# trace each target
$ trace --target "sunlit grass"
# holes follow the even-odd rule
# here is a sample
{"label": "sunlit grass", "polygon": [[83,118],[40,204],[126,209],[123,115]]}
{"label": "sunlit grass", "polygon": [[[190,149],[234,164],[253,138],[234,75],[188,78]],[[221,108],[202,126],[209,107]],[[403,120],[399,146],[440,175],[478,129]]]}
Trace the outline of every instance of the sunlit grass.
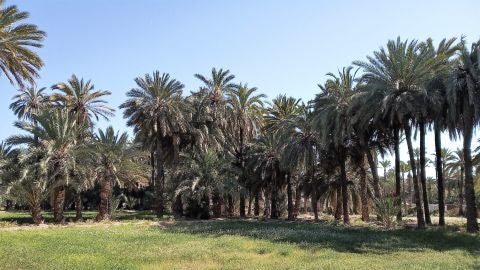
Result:
{"label": "sunlit grass", "polygon": [[474,269],[480,267],[480,236],[437,229],[422,230],[402,229],[388,231],[373,227],[359,226],[347,227],[326,222],[315,223],[305,222],[227,220],[207,221],[165,221],[159,222],[130,220],[119,223],[109,223],[82,225],[54,226],[14,230],[0,229],[0,268],[7,269],[219,269],[433,269]]}

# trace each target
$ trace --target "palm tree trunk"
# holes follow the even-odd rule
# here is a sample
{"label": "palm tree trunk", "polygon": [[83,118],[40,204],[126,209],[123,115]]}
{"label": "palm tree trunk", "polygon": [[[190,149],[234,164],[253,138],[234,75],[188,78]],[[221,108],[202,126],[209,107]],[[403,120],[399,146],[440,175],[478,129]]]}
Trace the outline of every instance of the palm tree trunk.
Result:
{"label": "palm tree trunk", "polygon": [[65,191],[65,186],[62,185],[55,188],[54,189],[54,200],[53,204],[54,220],[55,223],[63,223],[64,221],[64,211],[65,197],[66,189]]}
{"label": "palm tree trunk", "polygon": [[240,196],[239,209],[240,217],[245,217],[246,215],[246,210],[245,212],[246,204],[246,198],[245,193],[244,191],[240,191]]}
{"label": "palm tree trunk", "polygon": [[342,215],[342,192],[341,187],[339,184],[336,188],[336,200],[335,211],[334,216],[335,220],[340,220]]}
{"label": "palm tree trunk", "polygon": [[360,193],[361,204],[362,220],[364,221],[368,221],[369,219],[369,213],[368,196],[367,179],[365,167],[364,156],[363,154],[361,157],[359,169],[360,183]]}
{"label": "palm tree trunk", "polygon": [[318,212],[318,198],[317,193],[315,187],[312,191],[311,197],[311,201],[312,209],[314,216],[314,220],[318,220],[319,217]]}
{"label": "palm tree trunk", "polygon": [[155,151],[152,150],[150,153],[150,158],[151,170],[151,174],[150,185],[154,187],[155,185],[155,171]]}
{"label": "palm tree trunk", "polygon": [[378,175],[377,166],[375,162],[372,154],[370,150],[367,150],[366,152],[367,158],[370,168],[372,174],[373,182],[373,188],[375,197],[378,198],[380,197],[380,190],[379,179]]}
{"label": "palm tree trunk", "polygon": [[302,193],[301,189],[301,185],[299,183],[296,188],[295,195],[294,213],[294,218],[298,217],[299,212],[300,208]]}
{"label": "palm tree trunk", "polygon": [[464,168],[462,165],[460,172],[460,179],[458,185],[459,193],[458,191],[459,197],[459,210],[458,214],[459,216],[463,216],[465,215],[463,206],[464,202],[464,195],[463,191],[464,181]]}
{"label": "palm tree trunk", "polygon": [[76,191],[75,194],[75,201],[76,221],[81,221],[83,220],[82,213],[82,204],[81,193],[80,191]]}
{"label": "palm tree trunk", "polygon": [[414,198],[416,207],[417,221],[417,226],[420,228],[424,228],[425,226],[424,216],[420,199],[420,193],[416,167],[416,164],[414,154],[411,137],[411,128],[408,122],[405,125],[405,135],[407,143],[408,150],[412,175],[413,184],[414,190]]}
{"label": "palm tree trunk", "polygon": [[[182,217],[183,215],[183,206],[182,197],[179,195],[178,194],[175,198],[173,203],[172,204],[172,211],[175,217]],[[215,206],[216,208],[215,196],[214,194],[213,202],[214,208],[212,212],[213,212],[214,217],[217,217],[214,215],[218,214],[216,212]],[[219,204],[220,206],[220,212],[221,210],[221,204]]]}
{"label": "palm tree trunk", "polygon": [[247,215],[247,216],[251,216],[252,214],[252,209],[253,197],[249,191],[248,201],[248,205],[247,210],[248,208]]}
{"label": "palm tree trunk", "polygon": [[468,104],[464,104],[464,137],[463,146],[464,162],[465,176],[464,183],[466,206],[467,231],[474,233],[479,231],[479,227],[477,219],[477,214],[475,193],[474,189],[473,168],[471,153],[471,145],[473,130],[473,113],[470,104],[466,103]]}
{"label": "palm tree trunk", "polygon": [[349,214],[348,197],[348,191],[346,171],[346,159],[344,154],[342,154],[341,159],[340,169],[341,179],[342,199],[343,217],[343,223],[345,224],[349,224],[350,222]]}
{"label": "palm tree trunk", "polygon": [[101,181],[100,186],[100,199],[99,212],[96,218],[97,221],[100,221],[109,219],[109,201],[111,194],[111,181],[109,176],[107,176]]}
{"label": "palm tree trunk", "polygon": [[294,218],[293,193],[291,179],[291,174],[289,173],[286,174],[287,184],[287,204],[288,220],[293,220]]}
{"label": "palm tree trunk", "polygon": [[270,192],[266,190],[264,192],[264,217],[269,217],[271,215],[270,202]]}
{"label": "palm tree trunk", "polygon": [[164,200],[163,196],[164,190],[164,163],[163,152],[161,148],[160,143],[157,143],[155,154],[155,179],[154,183],[155,187],[155,211],[157,217],[162,218],[164,214]]}
{"label": "palm tree trunk", "polygon": [[228,216],[232,217],[233,216],[235,211],[234,200],[233,196],[230,194],[228,194],[227,199],[228,207],[227,205],[228,211],[227,209]]}
{"label": "palm tree trunk", "polygon": [[271,196],[270,200],[271,200],[270,218],[273,219],[278,219],[278,210],[277,206],[278,194],[277,189],[279,189],[275,186],[273,186],[272,189]]}
{"label": "palm tree trunk", "polygon": [[259,190],[255,192],[254,199],[254,216],[258,217],[260,214],[260,194],[261,190],[259,188]]}
{"label": "palm tree trunk", "polygon": [[400,157],[400,153],[399,149],[400,141],[400,132],[399,128],[395,128],[394,131],[394,141],[395,163],[395,193],[396,201],[399,211],[397,214],[397,221],[401,221],[402,219],[401,202],[401,182]]}
{"label": "palm tree trunk", "polygon": [[420,132],[420,173],[422,188],[423,199],[424,209],[425,219],[426,223],[430,225],[432,224],[430,216],[428,197],[426,182],[426,176],[425,145],[425,135],[426,131],[425,124],[424,122],[420,122],[419,126]]}
{"label": "palm tree trunk", "polygon": [[442,164],[443,164],[441,152],[441,130],[439,125],[435,124],[434,130],[435,140],[436,161],[437,183],[437,192],[439,208],[439,225],[444,227],[445,223],[445,211],[444,192],[444,188],[443,169]]}
{"label": "palm tree trunk", "polygon": [[30,206],[31,216],[32,214],[32,219],[35,225],[38,225],[43,223],[42,209],[41,208],[40,201],[36,201]]}

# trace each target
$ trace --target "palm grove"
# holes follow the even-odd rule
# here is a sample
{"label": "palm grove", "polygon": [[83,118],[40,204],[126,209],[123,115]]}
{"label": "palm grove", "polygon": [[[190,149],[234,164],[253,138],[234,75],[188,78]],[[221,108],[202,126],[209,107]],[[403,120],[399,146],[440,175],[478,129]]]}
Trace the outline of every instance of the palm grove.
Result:
{"label": "palm grove", "polygon": [[[78,221],[82,218],[82,209],[98,209],[97,220],[108,219],[121,202],[131,209],[153,209],[159,218],[166,213],[197,218],[228,216],[262,216],[293,219],[310,207],[316,220],[321,213],[331,214],[348,225],[351,213],[359,214],[364,221],[369,221],[372,210],[382,220],[392,213],[382,214],[385,205],[391,205],[397,220],[413,211],[419,228],[432,224],[429,203],[438,202],[439,225],[445,225],[445,202],[458,203],[460,214],[466,215],[468,232],[478,232],[474,169],[480,158],[472,152],[472,137],[480,117],[480,42],[467,46],[464,39],[445,39],[436,45],[432,40],[390,40],[383,48],[335,73],[328,73],[326,82],[319,84],[318,94],[309,103],[282,94],[268,102],[265,95],[246,83],[238,83],[229,70],[213,68],[209,75],[195,74],[202,87],[187,94],[183,84],[166,73],[154,72],[135,79],[136,87],[127,92],[127,99],[120,107],[129,127],[133,128],[133,139],[111,127],[96,130],[94,126],[100,118],[108,119],[114,112],[105,99],[111,92],[96,89],[91,81],[73,76],[64,82],[54,84],[51,91],[34,86],[43,63],[34,50],[42,45],[45,34],[34,25],[23,22],[29,15],[13,6],[4,7],[3,0],[0,15],[1,43],[0,68],[11,84],[20,88],[10,107],[19,119],[14,125],[23,132],[6,139],[0,150],[1,183],[5,188],[2,197],[6,207],[28,208],[36,225],[43,222],[42,209],[52,209],[56,223],[65,222],[64,209],[74,207]],[[452,139],[463,140],[463,148],[453,151],[442,147],[441,132],[448,132]],[[425,150],[426,131],[433,131],[435,142],[434,159]],[[391,153],[394,157],[393,172],[387,170],[392,164],[387,160],[379,162],[384,169],[383,180],[378,174],[378,158]],[[426,169],[432,163],[436,170],[435,180],[427,178]],[[400,157],[400,143],[407,143],[408,156]],[[419,136],[418,148],[413,145],[412,136]]]}

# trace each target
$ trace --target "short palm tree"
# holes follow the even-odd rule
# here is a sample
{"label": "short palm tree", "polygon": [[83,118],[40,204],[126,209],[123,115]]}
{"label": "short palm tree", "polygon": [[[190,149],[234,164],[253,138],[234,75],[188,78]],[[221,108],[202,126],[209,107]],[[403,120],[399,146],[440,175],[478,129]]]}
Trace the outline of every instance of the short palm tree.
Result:
{"label": "short palm tree", "polygon": [[26,82],[30,84],[34,84],[34,80],[39,77],[38,71],[43,66],[43,62],[37,54],[32,48],[38,48],[42,47],[42,42],[46,34],[42,31],[38,29],[37,25],[25,23],[25,21],[30,15],[26,12],[19,11],[15,5],[11,6],[5,6],[5,0],[0,0],[0,69],[12,84],[18,84],[20,88],[24,88]]}
{"label": "short palm tree", "polygon": [[135,146],[130,144],[128,140],[128,134],[125,132],[121,134],[115,132],[111,126],[104,130],[99,129],[91,148],[93,155],[92,163],[96,169],[95,171],[100,183],[100,199],[99,212],[96,218],[98,220],[105,220],[109,218],[110,200],[113,186],[116,182],[121,185],[130,182],[134,183],[139,182],[143,183],[147,182],[147,176],[141,162],[137,162],[142,152],[138,150]]}
{"label": "short palm tree", "polygon": [[53,201],[54,221],[60,223],[64,221],[63,211],[64,209],[66,186],[70,183],[70,173],[75,167],[75,156],[80,128],[77,125],[75,119],[72,119],[66,111],[50,109],[33,116],[34,123],[23,121],[16,122],[15,126],[26,132],[28,134],[12,136],[6,142],[13,145],[25,145],[41,149],[44,153],[44,157],[48,171],[47,175],[50,189],[53,189]]}
{"label": "short palm tree", "polygon": [[126,95],[130,98],[120,106],[124,111],[124,118],[127,118],[127,125],[133,127],[134,133],[140,134],[144,144],[150,147],[151,151],[154,151],[155,169],[155,181],[154,181],[156,200],[156,212],[157,216],[162,217],[164,213],[164,181],[165,167],[168,161],[174,160],[178,157],[182,135],[188,132],[191,128],[190,121],[190,108],[182,96],[184,85],[175,79],[170,78],[169,74],[161,74],[158,70],[151,75],[147,74],[143,77],[139,77],[135,79],[137,87],[130,90]]}
{"label": "short palm tree", "polygon": [[452,152],[450,156],[446,158],[445,165],[445,170],[450,172],[451,175],[456,175],[458,178],[458,187],[459,193],[458,191],[459,201],[459,210],[458,214],[461,216],[465,215],[463,206],[464,202],[464,195],[463,191],[464,187],[465,163],[463,152],[463,149],[458,148]]}

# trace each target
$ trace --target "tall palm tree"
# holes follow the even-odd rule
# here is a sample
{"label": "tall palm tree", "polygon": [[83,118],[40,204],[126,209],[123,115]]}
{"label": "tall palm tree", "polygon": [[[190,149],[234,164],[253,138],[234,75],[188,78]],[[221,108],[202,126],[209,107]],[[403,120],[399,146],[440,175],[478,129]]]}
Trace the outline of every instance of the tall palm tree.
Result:
{"label": "tall palm tree", "polygon": [[343,218],[344,223],[347,224],[350,222],[348,210],[348,198],[346,168],[347,152],[352,143],[352,128],[348,113],[349,107],[353,98],[357,92],[355,80],[356,72],[352,72],[353,67],[346,67],[336,75],[332,73],[326,74],[329,78],[323,86],[319,85],[321,93],[316,95],[315,99],[311,103],[314,110],[318,130],[321,135],[322,144],[327,145],[332,144],[338,156],[340,168],[340,174],[342,194]]}
{"label": "tall palm tree", "polygon": [[17,84],[20,88],[24,88],[26,82],[30,84],[34,84],[34,80],[39,77],[38,71],[43,66],[43,62],[33,48],[38,48],[42,47],[42,42],[46,34],[42,31],[38,29],[37,25],[25,23],[25,21],[30,15],[26,12],[19,11],[15,5],[9,6],[5,6],[5,0],[0,0],[0,68],[11,84]]}
{"label": "tall palm tree", "polygon": [[[245,179],[246,175],[245,166],[245,147],[258,132],[262,122],[263,110],[263,100],[266,96],[263,94],[256,94],[257,88],[255,87],[249,88],[247,84],[240,84],[228,92],[227,93],[227,102],[230,114],[229,123],[231,129],[230,135],[233,148],[232,151],[237,161],[237,165],[240,169],[241,173],[239,181],[241,185],[245,185]],[[240,216],[245,218],[245,193],[241,190],[240,197]]]}
{"label": "tall palm tree", "polygon": [[448,92],[448,96],[450,112],[449,112],[451,128],[456,128],[458,132],[463,135],[463,153],[465,165],[465,193],[466,205],[467,231],[476,233],[479,229],[477,218],[477,209],[475,201],[475,195],[473,173],[473,168],[471,150],[471,144],[474,127],[477,125],[480,118],[480,40],[475,43],[473,43],[470,50],[466,47],[464,39],[462,41],[462,47],[458,63],[454,71],[452,85]]}
{"label": "tall palm tree", "polygon": [[205,85],[201,88],[207,90],[210,94],[211,105],[215,106],[224,100],[225,95],[231,90],[232,90],[237,86],[231,81],[236,77],[232,74],[230,74],[230,71],[221,69],[217,70],[216,68],[212,68],[211,74],[211,78],[207,78],[206,76],[199,74],[194,75],[197,79],[201,80]]}
{"label": "tall palm tree", "polygon": [[363,79],[368,83],[377,85],[376,89],[383,92],[384,98],[382,105],[383,116],[393,130],[395,151],[396,153],[396,196],[400,195],[400,161],[398,152],[400,141],[399,129],[403,128],[405,132],[412,170],[413,175],[418,227],[425,227],[425,222],[420,197],[417,173],[415,164],[411,139],[411,121],[416,120],[418,115],[426,115],[421,111],[425,109],[424,102],[425,91],[425,85],[431,78],[432,73],[431,69],[434,65],[430,51],[425,49],[423,45],[414,40],[410,41],[402,41],[399,36],[396,41],[390,40],[387,44],[386,49],[382,48],[374,53],[374,57],[368,56],[367,62],[361,61],[355,61],[354,64],[364,69]]}
{"label": "tall palm tree", "polygon": [[46,88],[42,88],[38,89],[33,87],[19,89],[18,92],[13,98],[13,102],[10,104],[10,108],[19,119],[26,120],[31,120],[34,114],[38,114],[41,110],[48,106],[48,96],[44,92]]}
{"label": "tall palm tree", "polygon": [[124,118],[127,118],[127,125],[133,127],[136,134],[141,134],[144,139],[143,143],[149,146],[155,157],[155,180],[156,212],[157,216],[162,217],[164,213],[164,181],[165,167],[169,161],[175,160],[178,156],[182,135],[188,132],[190,128],[190,109],[182,96],[184,85],[175,79],[170,78],[169,74],[162,74],[158,71],[154,71],[152,75],[147,74],[143,77],[139,77],[135,79],[137,87],[130,90],[126,95],[130,98],[120,106],[124,111]]}
{"label": "tall palm tree", "polygon": [[113,109],[108,106],[106,100],[100,99],[112,93],[104,90],[95,90],[94,84],[90,80],[86,81],[82,78],[81,80],[75,75],[73,75],[66,83],[58,83],[52,86],[52,89],[60,91],[57,93],[52,94],[51,99],[67,109],[72,114],[76,117],[76,121],[81,125],[86,124],[90,127],[92,126],[92,117],[97,120],[101,117],[107,120],[109,117],[113,116]]}
{"label": "tall palm tree", "polygon": [[[315,184],[316,165],[318,158],[318,152],[321,146],[319,135],[314,126],[313,121],[314,120],[313,113],[308,108],[304,107],[303,109],[303,113],[295,117],[291,117],[284,127],[284,135],[283,133],[285,147],[284,148],[281,157],[281,161],[284,165],[284,167],[289,167],[291,171],[297,170],[295,171],[305,172],[305,176],[309,178],[309,182],[313,185]],[[288,217],[290,220],[294,218],[292,203],[290,197],[288,207]],[[313,204],[318,201],[316,192],[312,192],[312,196]],[[299,193],[302,191],[298,189],[295,191]],[[287,185],[292,186],[289,181]],[[287,190],[287,194],[292,192]],[[300,203],[298,199],[296,203]]]}
{"label": "tall palm tree", "polygon": [[112,186],[116,183],[122,184],[130,182],[145,182],[147,177],[141,163],[135,161],[142,153],[134,146],[130,145],[128,138],[128,134],[125,132],[121,134],[115,133],[114,128],[110,126],[104,130],[99,129],[95,137],[95,141],[92,146],[94,152],[92,163],[95,166],[97,177],[100,181],[100,202],[99,211],[96,220],[104,220],[109,218],[109,203],[112,190]]}
{"label": "tall palm tree", "polygon": [[75,168],[75,156],[77,144],[76,144],[80,129],[77,125],[75,119],[72,119],[66,111],[58,110],[45,110],[37,115],[33,115],[33,119],[38,124],[32,124],[31,122],[21,121],[15,123],[15,126],[26,132],[28,134],[12,136],[6,141],[13,145],[24,145],[41,148],[44,152],[48,169],[48,177],[49,185],[53,191],[53,201],[54,221],[60,223],[64,221],[63,211],[64,209],[66,186],[70,183],[70,172]]}
{"label": "tall palm tree", "polygon": [[441,132],[446,129],[447,113],[448,110],[447,105],[446,91],[449,83],[448,79],[453,67],[452,57],[461,48],[460,44],[455,44],[456,38],[449,39],[443,39],[438,45],[436,49],[431,39],[429,39],[424,43],[431,52],[431,57],[435,59],[435,74],[431,80],[427,85],[427,114],[424,118],[430,119],[434,125],[435,147],[435,161],[437,180],[437,189],[439,208],[439,225],[444,227],[445,223],[444,212],[445,208],[444,195],[444,185],[443,164],[442,157],[443,157],[441,141]]}

